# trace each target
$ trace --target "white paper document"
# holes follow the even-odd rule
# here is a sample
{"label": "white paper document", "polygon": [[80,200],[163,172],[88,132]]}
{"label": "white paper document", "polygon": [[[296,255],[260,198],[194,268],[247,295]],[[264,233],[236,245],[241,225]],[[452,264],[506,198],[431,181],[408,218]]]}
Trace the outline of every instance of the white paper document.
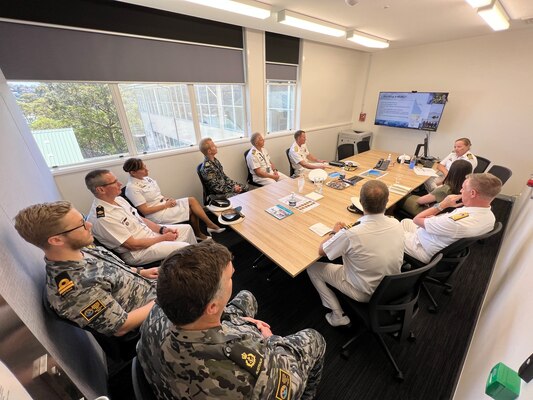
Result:
{"label": "white paper document", "polygon": [[414,170],[415,174],[419,175],[420,176],[425,176],[436,177],[438,176],[435,171],[431,168],[427,168],[423,167],[415,166],[413,170]]}
{"label": "white paper document", "polygon": [[323,236],[332,231],[331,228],[322,223],[317,223],[313,225],[308,228],[313,231],[315,233],[320,236]]}

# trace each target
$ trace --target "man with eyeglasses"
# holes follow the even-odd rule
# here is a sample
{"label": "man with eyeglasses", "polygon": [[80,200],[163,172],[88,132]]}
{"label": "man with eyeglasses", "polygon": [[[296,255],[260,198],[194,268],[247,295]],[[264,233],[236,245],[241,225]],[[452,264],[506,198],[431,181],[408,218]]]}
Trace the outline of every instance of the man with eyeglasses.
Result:
{"label": "man with eyeglasses", "polygon": [[83,328],[88,327],[108,336],[121,336],[139,327],[146,317],[154,304],[156,296],[156,278],[158,274],[158,267],[142,270],[127,266],[123,261],[104,248],[92,246],[93,238],[91,231],[92,224],[66,200],[51,203],[35,204],[20,211],[15,218],[15,228],[24,239],[44,251],[46,267],[46,288],[48,301],[51,307],[60,317],[70,320]]}
{"label": "man with eyeglasses", "polygon": [[130,265],[140,265],[164,259],[167,255],[178,249],[197,242],[192,226],[186,224],[160,225],[140,216],[135,208],[130,205],[121,195],[121,184],[110,170],[100,169],[89,172],[85,178],[86,186],[95,196],[88,219],[93,225],[93,233],[98,241],[107,248],[118,253],[123,260]]}

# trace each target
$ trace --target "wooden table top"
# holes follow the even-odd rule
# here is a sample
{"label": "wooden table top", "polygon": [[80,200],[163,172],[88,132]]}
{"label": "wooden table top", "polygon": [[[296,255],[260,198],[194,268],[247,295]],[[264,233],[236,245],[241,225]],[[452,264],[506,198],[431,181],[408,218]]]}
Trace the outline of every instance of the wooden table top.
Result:
{"label": "wooden table top", "polygon": [[[305,270],[308,266],[319,258],[318,249],[322,238],[308,228],[319,222],[331,227],[338,221],[353,223],[363,215],[349,212],[347,208],[351,203],[351,197],[358,196],[362,185],[369,178],[365,178],[354,186],[350,186],[343,190],[337,190],[323,185],[323,198],[318,200],[319,206],[305,212],[286,206],[295,213],[279,221],[264,210],[281,203],[280,199],[292,193],[298,194],[298,179],[287,179],[232,197],[231,202],[233,207],[241,206],[245,217],[242,223],[231,225],[233,229],[280,267],[293,277]],[[408,187],[412,190],[424,182],[428,177],[416,175],[406,164],[401,165],[395,162],[399,154],[391,152],[392,160],[386,174],[379,179],[389,186],[396,183]],[[389,153],[385,151],[372,150],[344,159],[357,162],[360,166],[354,171],[345,173],[348,178],[372,168],[380,158],[386,159]],[[390,192],[387,209],[400,200],[404,196]],[[304,195],[314,190],[314,184],[306,177],[304,190],[300,194]],[[325,169],[329,173],[341,171],[337,166]],[[325,183],[338,178],[328,178]]]}

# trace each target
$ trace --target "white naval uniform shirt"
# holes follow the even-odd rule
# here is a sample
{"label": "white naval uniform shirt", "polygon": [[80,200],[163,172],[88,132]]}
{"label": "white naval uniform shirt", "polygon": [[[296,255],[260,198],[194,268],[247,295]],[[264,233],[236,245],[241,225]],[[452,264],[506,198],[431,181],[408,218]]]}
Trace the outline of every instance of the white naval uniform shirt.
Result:
{"label": "white naval uniform shirt", "polygon": [[471,163],[472,165],[472,170],[476,169],[477,163],[477,159],[475,155],[469,151],[466,152],[466,153],[459,157],[458,158],[455,152],[451,153],[443,159],[440,163],[442,165],[449,171],[451,166],[453,162],[460,159],[465,160]]}
{"label": "white naval uniform shirt", "polygon": [[308,157],[309,151],[305,143],[300,146],[294,141],[290,148],[289,152],[289,156],[291,163],[296,175],[301,175],[301,174],[305,168],[300,164],[301,161],[308,162],[307,155]]}
{"label": "white naval uniform shirt", "polygon": [[[495,221],[495,217],[490,207],[465,207],[458,208],[450,213],[438,215],[424,220],[424,224],[425,228],[419,227],[413,232],[406,232],[405,252],[423,262],[429,262],[434,255],[449,245],[462,238],[477,236],[488,232],[494,227]],[[460,218],[462,213],[468,214],[463,214],[464,218]]]}
{"label": "white naval uniform shirt", "polygon": [[[139,216],[135,208],[130,205],[126,200],[119,196],[116,196],[115,201],[118,205],[111,204],[97,198],[93,201],[90,212],[87,219],[93,224],[92,231],[95,236],[104,246],[121,254],[129,252],[130,251],[121,245],[130,237],[139,238],[154,238],[157,234],[150,229]],[[103,207],[104,216],[98,218],[96,208]]]}
{"label": "white naval uniform shirt", "polygon": [[[158,205],[166,201],[156,181],[150,177],[146,177],[142,179],[138,179],[130,176],[126,187],[125,194],[135,207],[146,203],[150,207]],[[161,224],[169,224],[182,222],[189,220],[189,203],[187,198],[176,199],[176,206],[167,208],[144,216],[152,221]]]}
{"label": "white naval uniform shirt", "polygon": [[357,300],[367,302],[385,275],[399,274],[403,261],[404,239],[403,231],[399,222],[382,214],[363,215],[359,220],[361,223],[347,230],[341,230],[330,239],[323,244],[323,250],[330,260],[342,256],[346,279],[361,295]]}
{"label": "white naval uniform shirt", "polygon": [[248,153],[246,159],[248,167],[254,179],[258,177],[254,170],[258,168],[262,168],[266,172],[270,174],[273,173],[269,153],[264,146],[261,152],[253,145],[251,149]]}

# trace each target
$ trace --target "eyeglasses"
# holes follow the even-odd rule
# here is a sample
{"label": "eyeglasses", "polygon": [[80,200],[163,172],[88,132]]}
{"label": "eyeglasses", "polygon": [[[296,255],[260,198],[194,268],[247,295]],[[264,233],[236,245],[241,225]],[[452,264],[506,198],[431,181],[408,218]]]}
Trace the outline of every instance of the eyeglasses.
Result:
{"label": "eyeglasses", "polygon": [[102,187],[103,187],[116,184],[118,181],[118,179],[115,179],[114,181],[107,183],[99,185],[97,186]]}
{"label": "eyeglasses", "polygon": [[78,229],[82,227],[86,230],[87,230],[86,224],[87,218],[88,217],[82,214],[83,219],[82,220],[82,224],[74,228],[67,230],[61,232],[50,236],[50,237],[55,236],[66,234]]}

